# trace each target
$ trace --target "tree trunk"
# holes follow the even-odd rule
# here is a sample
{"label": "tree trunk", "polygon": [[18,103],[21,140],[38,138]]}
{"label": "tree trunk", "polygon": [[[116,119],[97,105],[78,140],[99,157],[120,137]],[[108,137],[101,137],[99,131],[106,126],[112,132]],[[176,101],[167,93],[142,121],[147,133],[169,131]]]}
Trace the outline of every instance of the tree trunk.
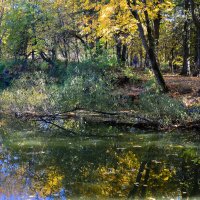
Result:
{"label": "tree trunk", "polygon": [[157,61],[156,56],[153,49],[151,48],[148,49],[148,54],[151,62],[152,68],[153,71],[155,76],[158,83],[161,87],[163,92],[167,92],[169,91],[167,86],[166,85],[166,84],[162,75],[160,71],[159,66]]}
{"label": "tree trunk", "polygon": [[183,65],[181,73],[181,75],[183,75],[187,76],[191,74],[190,71],[190,43],[189,45],[190,39],[190,28],[188,19],[187,14],[188,16],[189,4],[189,0],[185,0],[185,9],[184,7],[185,15],[184,29],[183,38]]}
{"label": "tree trunk", "polygon": [[140,64],[139,65],[141,69],[143,66],[143,50],[141,46],[140,53]]}
{"label": "tree trunk", "polygon": [[149,56],[147,52],[146,51],[145,56],[144,67],[146,68],[150,68],[151,66],[150,65]]}
{"label": "tree trunk", "polygon": [[55,64],[52,59],[50,59],[42,50],[40,53],[41,58],[46,62],[52,67],[54,67]]}
{"label": "tree trunk", "polygon": [[152,162],[151,160],[147,162],[145,175],[144,180],[141,191],[141,197],[144,198],[145,198],[146,193],[147,189],[147,184],[150,177],[150,174]]}
{"label": "tree trunk", "polygon": [[134,199],[137,193],[139,186],[140,183],[142,178],[142,174],[145,169],[145,167],[147,163],[147,161],[142,161],[140,165],[140,166],[136,179],[136,183],[138,183],[134,185],[134,186],[129,193],[128,198],[130,199]]}
{"label": "tree trunk", "polygon": [[116,49],[117,58],[118,64],[124,66],[126,62],[127,56],[127,45],[123,44],[122,43],[119,39],[117,42]]}
{"label": "tree trunk", "polygon": [[[194,0],[189,0],[191,9],[192,17],[192,19],[196,28],[197,34],[197,61],[196,65],[197,69],[197,74],[199,77],[200,73],[200,20],[199,16],[196,15],[196,13],[200,13],[200,9],[199,11],[197,7],[195,4]],[[197,12],[194,11],[197,9]]]}
{"label": "tree trunk", "polygon": [[171,70],[171,73],[174,74],[174,67],[173,63],[174,59],[174,48],[172,48],[170,52],[171,56],[170,54],[171,57],[169,59],[169,66]]}
{"label": "tree trunk", "polygon": [[199,77],[200,74],[200,26],[197,30],[197,71]]}
{"label": "tree trunk", "polygon": [[[155,43],[154,39],[155,39],[152,34],[151,25],[150,27],[150,22],[147,11],[144,11],[146,22],[148,36],[147,39],[146,39],[143,26],[142,25],[142,21],[141,23],[140,17],[137,10],[133,10],[131,4],[135,5],[136,5],[136,1],[135,0],[131,3],[130,0],[127,0],[127,3],[129,7],[130,11],[134,17],[137,21],[137,23],[139,34],[142,40],[143,45],[146,50],[147,54],[148,52],[149,57],[155,77],[157,81],[157,82],[161,88],[161,89],[163,92],[167,92],[169,91],[167,86],[161,73],[155,51]],[[148,43],[147,41],[148,39]]]}
{"label": "tree trunk", "polygon": [[121,47],[122,45],[120,41],[117,41],[116,49],[117,59],[119,65],[121,62]]}
{"label": "tree trunk", "polygon": [[79,44],[76,38],[75,41],[75,48],[76,56],[76,60],[79,64],[80,61],[79,56],[80,51]]}
{"label": "tree trunk", "polygon": [[124,44],[123,43],[122,49],[121,58],[121,62],[123,66],[125,65],[127,57],[127,46]]}
{"label": "tree trunk", "polygon": [[[158,12],[157,17],[153,22],[154,28],[154,39],[155,37],[154,42],[155,48],[155,52],[158,56],[158,50],[159,52],[158,48],[159,44],[160,32],[160,25],[162,17],[161,16],[160,12]],[[157,61],[159,62],[158,59]]]}

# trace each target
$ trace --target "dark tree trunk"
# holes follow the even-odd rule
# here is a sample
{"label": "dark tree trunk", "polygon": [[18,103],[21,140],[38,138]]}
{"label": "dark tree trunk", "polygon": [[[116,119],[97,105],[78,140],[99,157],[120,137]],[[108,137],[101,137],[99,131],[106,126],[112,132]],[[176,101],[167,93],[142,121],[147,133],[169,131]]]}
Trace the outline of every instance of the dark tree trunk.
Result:
{"label": "dark tree trunk", "polygon": [[36,30],[35,23],[32,23],[31,28],[32,28],[33,36],[32,49],[31,58],[32,56],[32,61],[36,60],[35,59],[35,52],[34,48],[37,44],[36,34]]}
{"label": "dark tree trunk", "polygon": [[148,162],[144,161],[140,164],[140,166],[136,179],[136,183],[138,183],[134,185],[134,186],[129,193],[128,197],[130,198],[128,199],[134,199],[137,193],[139,186],[140,183],[142,178],[142,174],[145,169],[145,167],[147,163]]}
{"label": "dark tree trunk", "polygon": [[185,0],[185,2],[183,3],[185,3],[184,7],[185,15],[184,30],[183,37],[183,65],[181,73],[181,75],[186,75],[184,76],[190,75],[190,43],[189,45],[190,39],[190,27],[187,15],[188,15],[189,5],[189,0]]}
{"label": "dark tree trunk", "polygon": [[158,63],[154,52],[152,48],[149,48],[148,50],[148,54],[151,62],[152,68],[153,71],[155,76],[158,83],[161,87],[163,91],[164,92],[168,92],[168,89],[166,85],[163,77],[160,71]]}
{"label": "dark tree trunk", "polygon": [[79,44],[77,39],[75,39],[75,44],[76,56],[76,60],[79,64],[80,61],[79,56],[80,51]]}
{"label": "dark tree trunk", "polygon": [[148,53],[146,51],[145,57],[145,61],[144,62],[145,68],[150,68],[150,63]]}
{"label": "dark tree trunk", "polygon": [[140,53],[140,65],[139,65],[141,69],[143,66],[143,50],[141,46]]}
{"label": "dark tree trunk", "polygon": [[122,45],[120,41],[118,41],[116,47],[117,60],[120,65],[121,62],[121,49]]}
{"label": "dark tree trunk", "polygon": [[[141,23],[140,17],[137,10],[133,10],[131,4],[135,5],[136,5],[136,1],[134,0],[131,3],[130,0],[127,0],[127,3],[129,7],[130,11],[138,23],[137,24],[139,33],[142,40],[143,45],[147,52],[149,56],[149,57],[155,77],[157,81],[157,82],[161,88],[161,89],[163,92],[167,92],[169,91],[167,86],[162,75],[160,71],[159,65],[155,51],[155,37],[153,37],[152,32],[150,20],[147,11],[144,11],[145,19],[146,20],[147,34],[148,35],[147,39],[146,39],[143,26],[142,25],[142,21]],[[147,41],[148,39],[148,43]]]}
{"label": "dark tree trunk", "polygon": [[62,55],[62,56],[64,59],[65,64],[67,67],[68,63],[68,52],[64,41],[66,40],[62,40],[61,43],[63,41],[64,42],[62,46],[60,44],[60,51]]}
{"label": "dark tree trunk", "polygon": [[155,37],[154,42],[155,48],[155,52],[158,56],[158,50],[159,42],[160,32],[160,28],[161,18],[162,20],[161,15],[159,11],[157,15],[159,16],[153,21],[154,29],[154,39]]}
{"label": "dark tree trunk", "polygon": [[[51,60],[55,63],[57,59],[57,51],[56,46],[53,46],[53,47],[50,52],[51,52],[50,56],[51,54]],[[55,41],[54,43],[56,44],[58,42]]]}
{"label": "dark tree trunk", "polygon": [[151,165],[151,161],[148,161],[147,163],[145,176],[144,179],[143,185],[141,190],[141,194],[142,198],[145,198],[147,188],[147,184],[150,176]]}
{"label": "dark tree trunk", "polygon": [[41,51],[40,54],[41,58],[46,62],[52,67],[54,67],[55,64],[52,59],[48,57],[45,53]]}
{"label": "dark tree trunk", "polygon": [[121,61],[122,65],[125,65],[127,57],[127,45],[123,44],[122,49],[121,57]]}
{"label": "dark tree trunk", "polygon": [[[200,12],[199,7],[196,5],[195,4],[194,0],[189,0],[191,9],[192,17],[192,19],[196,28],[197,34],[197,60],[196,64],[197,70],[197,74],[199,77],[200,73],[200,17],[196,14],[199,14]],[[197,12],[194,11],[196,10]]]}
{"label": "dark tree trunk", "polygon": [[122,43],[119,39],[117,42],[116,49],[117,58],[118,64],[124,66],[126,62],[127,58],[127,45],[123,44]]}
{"label": "dark tree trunk", "polygon": [[95,53],[98,57],[98,55],[102,55],[103,53],[103,46],[100,41],[100,38],[97,38],[95,42],[95,44],[96,50],[95,48],[96,51]]}
{"label": "dark tree trunk", "polygon": [[129,54],[129,66],[133,66],[133,51],[131,50]]}
{"label": "dark tree trunk", "polygon": [[197,30],[197,70],[199,76],[200,74],[200,26]]}

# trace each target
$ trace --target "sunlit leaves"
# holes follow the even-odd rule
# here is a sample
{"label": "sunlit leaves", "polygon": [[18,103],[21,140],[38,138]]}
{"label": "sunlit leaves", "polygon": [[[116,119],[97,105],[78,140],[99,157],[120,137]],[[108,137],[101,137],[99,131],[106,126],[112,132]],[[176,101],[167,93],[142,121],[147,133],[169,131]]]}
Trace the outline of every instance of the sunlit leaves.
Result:
{"label": "sunlit leaves", "polygon": [[[95,38],[102,38],[102,40],[111,41],[115,38],[116,34],[124,43],[129,43],[132,39],[137,29],[137,22],[132,15],[127,4],[127,0],[116,0],[104,1],[102,0],[95,4],[90,1],[85,1],[84,4],[85,5],[84,9],[88,10],[88,14],[84,18],[88,21],[84,24],[82,28],[82,35],[87,34],[92,42]],[[144,22],[144,11],[148,12],[150,19],[154,20],[161,14],[168,13],[173,7],[172,1],[168,1],[162,2],[160,0],[152,1],[149,0],[144,2],[142,1],[136,1],[136,5],[131,5],[133,10],[137,10],[137,11],[141,16],[142,21]]]}

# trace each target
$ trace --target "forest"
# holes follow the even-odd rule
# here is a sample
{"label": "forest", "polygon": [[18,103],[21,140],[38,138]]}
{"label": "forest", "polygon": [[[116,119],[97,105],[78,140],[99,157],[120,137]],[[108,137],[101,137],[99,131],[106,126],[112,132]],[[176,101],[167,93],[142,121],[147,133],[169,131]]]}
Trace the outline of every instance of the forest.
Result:
{"label": "forest", "polygon": [[69,199],[149,199],[179,199],[200,199],[200,158],[199,154],[200,106],[200,0],[0,0],[0,177],[3,181],[0,187],[0,199]]}
{"label": "forest", "polygon": [[[20,0],[10,1],[2,0],[0,10],[0,43],[1,97],[1,111],[18,115],[23,115],[27,113],[37,115],[52,115],[78,109],[104,111],[108,109],[112,112],[116,112],[124,110],[136,110],[143,115],[154,115],[153,119],[145,120],[153,121],[152,125],[161,126],[170,121],[178,125],[182,121],[189,122],[188,126],[199,126],[199,79],[200,67],[200,21],[199,2],[194,0],[176,1],[131,1],[127,0],[93,1],[24,1]],[[159,118],[163,121],[159,124],[154,122]]]}

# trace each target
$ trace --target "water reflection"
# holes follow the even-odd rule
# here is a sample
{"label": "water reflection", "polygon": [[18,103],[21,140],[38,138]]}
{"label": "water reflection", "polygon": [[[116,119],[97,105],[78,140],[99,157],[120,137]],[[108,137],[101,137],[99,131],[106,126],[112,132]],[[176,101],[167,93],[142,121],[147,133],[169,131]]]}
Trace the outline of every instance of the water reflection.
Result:
{"label": "water reflection", "polygon": [[85,127],[86,132],[90,131],[95,134],[115,134],[121,137],[68,137],[56,130],[46,132],[35,128],[34,124],[31,125],[15,123],[15,126],[9,123],[1,127],[0,150],[0,199],[75,199],[127,199],[128,196],[131,199],[180,199],[189,198],[200,199],[200,162],[199,135],[196,133],[169,133],[165,134],[153,133],[146,133],[139,131],[131,133],[107,126],[92,126]]}

